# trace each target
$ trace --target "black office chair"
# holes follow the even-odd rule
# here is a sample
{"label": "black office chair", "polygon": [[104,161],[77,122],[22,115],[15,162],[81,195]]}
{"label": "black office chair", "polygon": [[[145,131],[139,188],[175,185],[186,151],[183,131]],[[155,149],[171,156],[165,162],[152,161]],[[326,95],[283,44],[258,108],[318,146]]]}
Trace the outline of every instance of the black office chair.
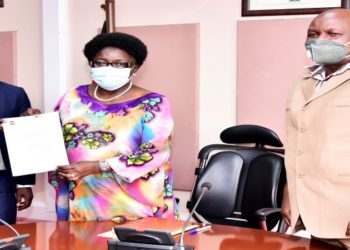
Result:
{"label": "black office chair", "polygon": [[[211,223],[254,228],[263,228],[269,231],[276,226],[281,220],[280,208],[282,202],[283,188],[286,182],[286,175],[284,166],[283,149],[283,145],[276,133],[267,128],[255,125],[238,125],[226,129],[221,133],[220,137],[224,144],[211,144],[201,149],[198,156],[199,160],[199,165],[195,171],[196,178],[190,198],[187,204],[187,208],[191,211],[202,191],[201,186],[204,182],[209,182],[211,186],[210,190],[206,192],[195,211],[199,215],[194,217],[200,221],[200,216]],[[283,224],[278,227],[278,231],[284,231]]]}

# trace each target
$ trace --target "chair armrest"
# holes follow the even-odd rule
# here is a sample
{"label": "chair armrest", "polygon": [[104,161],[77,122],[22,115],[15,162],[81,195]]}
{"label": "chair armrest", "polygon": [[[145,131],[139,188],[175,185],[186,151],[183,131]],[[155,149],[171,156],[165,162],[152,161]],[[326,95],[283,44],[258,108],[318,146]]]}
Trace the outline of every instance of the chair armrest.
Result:
{"label": "chair armrest", "polygon": [[260,209],[255,213],[257,216],[258,217],[260,226],[263,230],[267,231],[268,230],[267,225],[267,217],[271,215],[278,216],[280,216],[277,232],[281,232],[283,233],[287,231],[288,227],[285,223],[282,217],[281,212],[281,208],[263,208],[261,209]]}
{"label": "chair armrest", "polygon": [[266,217],[272,214],[277,214],[281,213],[281,208],[263,208],[256,211],[256,214],[259,218],[260,219],[266,220]]}

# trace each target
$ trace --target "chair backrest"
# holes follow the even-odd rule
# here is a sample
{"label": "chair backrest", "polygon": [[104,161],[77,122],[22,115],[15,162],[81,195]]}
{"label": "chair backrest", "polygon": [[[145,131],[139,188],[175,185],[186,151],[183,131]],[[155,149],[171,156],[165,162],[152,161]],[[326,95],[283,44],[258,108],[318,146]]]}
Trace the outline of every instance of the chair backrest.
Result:
{"label": "chair backrest", "polygon": [[[240,125],[226,129],[222,132],[220,137],[225,144],[213,144],[203,147],[199,153],[199,165],[195,171],[196,178],[190,199],[186,206],[191,210],[201,193],[201,185],[206,182],[211,183],[211,189],[207,192],[198,206],[196,211],[207,220],[213,223],[258,228],[259,224],[255,212],[262,208],[276,208],[281,206],[283,190],[286,178],[284,166],[282,143],[276,134],[271,130],[260,126],[252,125]],[[270,228],[277,222],[273,220],[267,225]],[[255,143],[253,146],[241,146],[240,144]],[[276,148],[267,148],[265,145],[272,146]]]}

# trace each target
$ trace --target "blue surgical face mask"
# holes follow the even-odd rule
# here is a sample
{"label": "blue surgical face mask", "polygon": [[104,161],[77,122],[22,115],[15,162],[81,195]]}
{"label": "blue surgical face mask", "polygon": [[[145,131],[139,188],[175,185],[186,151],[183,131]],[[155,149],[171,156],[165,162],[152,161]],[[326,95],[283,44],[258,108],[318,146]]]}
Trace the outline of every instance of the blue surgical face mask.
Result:
{"label": "blue surgical face mask", "polygon": [[316,64],[323,65],[335,64],[341,61],[346,57],[348,52],[346,47],[349,42],[348,42],[344,44],[337,42],[333,41],[314,39],[310,39],[312,40],[307,40],[305,43],[305,47],[307,51],[307,54]]}
{"label": "blue surgical face mask", "polygon": [[108,67],[97,67],[91,68],[91,74],[92,78],[97,85],[103,89],[110,91],[116,90],[120,88],[129,82],[131,77],[130,78],[131,68],[117,68],[106,66]]}

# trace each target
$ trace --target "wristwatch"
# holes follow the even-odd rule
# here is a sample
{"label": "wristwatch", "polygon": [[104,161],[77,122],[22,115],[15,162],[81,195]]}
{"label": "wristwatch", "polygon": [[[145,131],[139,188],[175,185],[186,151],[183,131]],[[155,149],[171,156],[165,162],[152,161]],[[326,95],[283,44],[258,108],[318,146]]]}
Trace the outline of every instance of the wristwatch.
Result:
{"label": "wristwatch", "polygon": [[100,160],[99,163],[99,165],[101,172],[109,172],[111,168],[109,164],[106,160]]}

